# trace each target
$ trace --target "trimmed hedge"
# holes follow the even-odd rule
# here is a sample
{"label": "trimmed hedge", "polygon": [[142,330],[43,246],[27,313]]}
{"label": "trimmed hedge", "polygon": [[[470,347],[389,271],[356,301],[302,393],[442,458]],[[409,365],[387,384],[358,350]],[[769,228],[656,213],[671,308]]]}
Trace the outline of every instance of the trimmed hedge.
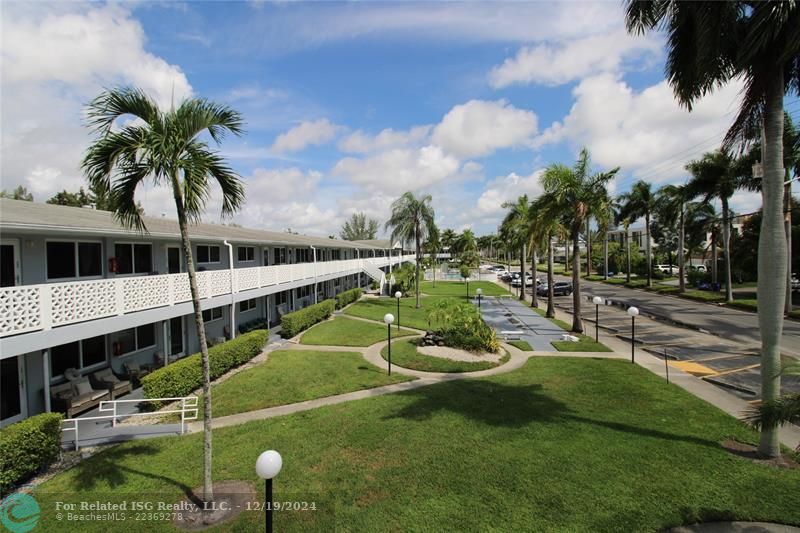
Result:
{"label": "trimmed hedge", "polygon": [[[141,380],[145,398],[180,397],[188,395],[203,385],[201,354],[197,353],[179,360],[155,371],[145,376]],[[231,369],[240,366],[262,352],[268,338],[268,330],[255,330],[244,334],[224,343],[209,348],[210,377],[213,380],[221,376]]]}
{"label": "trimmed hedge", "polygon": [[336,296],[336,309],[341,309],[350,304],[360,299],[363,291],[359,288],[355,288],[341,293]]}
{"label": "trimmed hedge", "polygon": [[25,481],[50,464],[59,456],[61,444],[61,422],[64,416],[59,413],[44,413],[27,418],[0,430],[0,498],[11,491],[13,487]]}
{"label": "trimmed hedge", "polygon": [[300,310],[284,315],[281,319],[281,336],[284,338],[291,338],[315,324],[331,316],[335,309],[335,303],[333,299],[328,299]]}

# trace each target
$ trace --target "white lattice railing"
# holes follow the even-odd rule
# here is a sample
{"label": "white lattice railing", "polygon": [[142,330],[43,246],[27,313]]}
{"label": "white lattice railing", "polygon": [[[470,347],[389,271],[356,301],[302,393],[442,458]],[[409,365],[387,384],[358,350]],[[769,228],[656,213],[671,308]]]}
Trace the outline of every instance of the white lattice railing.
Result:
{"label": "white lattice railing", "polygon": [[[0,337],[39,330],[182,303],[191,299],[188,275],[184,273],[8,287],[0,288]],[[317,277],[335,275],[343,276],[386,266],[413,260],[413,255],[405,255],[401,259],[384,257],[233,269],[233,280],[229,269],[197,272],[198,290],[201,298],[205,298],[304,280],[312,281]]]}

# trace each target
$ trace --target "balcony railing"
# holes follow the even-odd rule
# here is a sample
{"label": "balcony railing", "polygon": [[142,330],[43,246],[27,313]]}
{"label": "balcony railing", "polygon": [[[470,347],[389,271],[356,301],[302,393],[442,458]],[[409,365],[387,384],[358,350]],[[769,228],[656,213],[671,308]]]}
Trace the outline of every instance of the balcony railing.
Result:
{"label": "balcony railing", "polygon": [[[0,288],[0,337],[53,328],[70,324],[182,303],[191,300],[188,274],[181,273],[160,275],[17,286]],[[198,291],[201,299],[331,275],[348,275],[372,269],[368,263],[378,267],[397,263],[397,258],[380,257],[374,258],[231,269],[197,272]],[[414,255],[404,255],[402,261],[413,260]]]}

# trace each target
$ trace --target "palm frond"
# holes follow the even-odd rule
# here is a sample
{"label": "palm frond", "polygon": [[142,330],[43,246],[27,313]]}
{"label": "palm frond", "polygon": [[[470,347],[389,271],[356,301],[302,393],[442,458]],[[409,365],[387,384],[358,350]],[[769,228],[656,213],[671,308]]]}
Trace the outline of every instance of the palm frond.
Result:
{"label": "palm frond", "polygon": [[131,87],[119,87],[112,89],[106,89],[89,103],[86,108],[87,122],[90,128],[96,133],[103,135],[108,133],[116,120],[122,116],[129,115],[140,118],[152,128],[160,127],[161,114],[155,101],[140,89]]}

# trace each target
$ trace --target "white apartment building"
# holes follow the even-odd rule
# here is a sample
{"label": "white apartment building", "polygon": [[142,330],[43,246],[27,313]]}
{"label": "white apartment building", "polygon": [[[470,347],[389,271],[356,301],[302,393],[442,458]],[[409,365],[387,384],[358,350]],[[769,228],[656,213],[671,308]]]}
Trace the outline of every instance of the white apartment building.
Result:
{"label": "white apartment building", "polygon": [[[0,426],[52,409],[50,386],[64,382],[64,370],[75,369],[84,376],[108,367],[122,375],[127,362],[143,365],[166,364],[199,350],[188,281],[177,221],[145,216],[148,235],[122,228],[108,212],[5,199],[0,199]],[[190,230],[207,337],[217,341],[236,336],[240,325],[259,319],[275,327],[283,314],[331,297],[345,290],[383,280],[383,272],[403,261],[413,261],[412,255],[382,247],[387,241],[354,242],[212,224],[196,224]]]}

